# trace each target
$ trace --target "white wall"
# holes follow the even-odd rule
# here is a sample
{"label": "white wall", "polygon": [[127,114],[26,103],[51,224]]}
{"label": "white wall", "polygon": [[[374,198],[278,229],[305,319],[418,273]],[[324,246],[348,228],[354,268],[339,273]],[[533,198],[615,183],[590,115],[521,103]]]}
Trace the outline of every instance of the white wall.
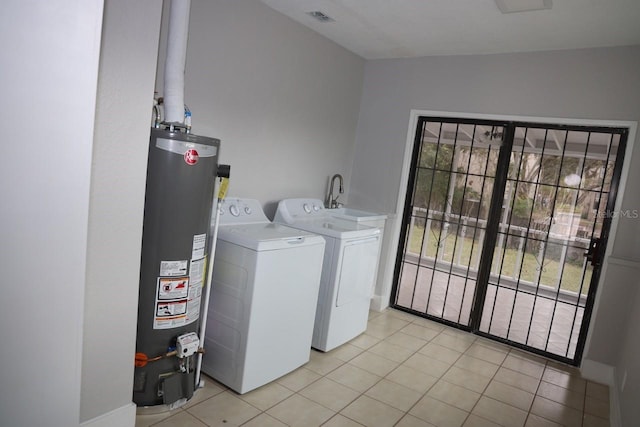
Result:
{"label": "white wall", "polygon": [[[282,198],[307,196],[324,199],[330,175],[341,173],[349,184],[362,82],[364,60],[351,53],[255,0],[193,0],[192,4],[186,70],[185,102],[193,112],[193,133],[221,139],[221,162],[231,164],[229,195],[256,198],[266,205],[268,217],[275,213],[275,203]],[[162,94],[162,72],[164,65],[164,55],[161,47],[157,91]]]}
{"label": "white wall", "polygon": [[93,132],[103,4],[98,0],[61,0],[54,2],[22,0],[5,0],[0,15],[0,39],[6,51],[0,58],[0,113],[4,125],[0,147],[1,243],[0,269],[2,273],[2,308],[0,312],[0,361],[0,426],[79,426],[83,312]]}
{"label": "white wall", "polygon": [[[396,213],[400,176],[411,109],[489,114],[606,120],[639,121],[640,114],[640,46],[605,49],[593,49],[500,55],[433,57],[401,60],[380,60],[367,62],[356,142],[356,151],[349,194],[351,204],[369,210]],[[591,343],[584,357],[609,366],[617,366],[625,331],[619,327],[617,320],[630,314],[621,312],[617,304],[599,304],[592,325]],[[640,260],[640,219],[622,218],[619,222],[612,255],[621,259],[635,261]],[[640,209],[640,192],[635,184],[640,181],[640,149],[632,154],[627,190],[622,203],[622,209]],[[634,277],[625,276],[612,280],[605,276],[600,291],[600,300],[619,301],[628,298],[628,284],[637,285]],[[639,308],[627,306],[636,315]],[[388,299],[388,293],[379,297]]]}
{"label": "white wall", "polygon": [[[109,416],[133,422],[135,417],[135,407],[131,402],[133,383],[133,355],[135,351],[140,256],[148,148],[162,5],[156,0],[106,0],[99,74],[89,217],[82,378],[81,421],[93,420],[113,411]],[[110,425],[125,425],[110,418]]]}

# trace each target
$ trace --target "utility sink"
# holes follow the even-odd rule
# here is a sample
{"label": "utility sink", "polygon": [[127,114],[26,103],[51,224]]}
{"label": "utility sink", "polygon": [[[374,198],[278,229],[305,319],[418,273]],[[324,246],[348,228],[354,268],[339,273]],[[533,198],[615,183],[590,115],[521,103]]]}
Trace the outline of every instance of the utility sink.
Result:
{"label": "utility sink", "polygon": [[342,208],[330,209],[325,210],[332,216],[338,218],[359,222],[365,222],[383,221],[382,224],[383,224],[388,215],[369,212],[351,208],[345,207],[340,207]]}

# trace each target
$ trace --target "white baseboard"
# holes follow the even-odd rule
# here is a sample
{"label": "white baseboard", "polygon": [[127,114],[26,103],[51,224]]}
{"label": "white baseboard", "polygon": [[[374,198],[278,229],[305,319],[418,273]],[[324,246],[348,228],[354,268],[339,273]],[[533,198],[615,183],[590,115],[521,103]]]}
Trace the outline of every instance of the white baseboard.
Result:
{"label": "white baseboard", "polygon": [[587,359],[583,359],[580,369],[583,378],[595,382],[608,385],[610,392],[610,427],[621,427],[621,419],[618,387],[615,374],[615,368],[609,365]]}
{"label": "white baseboard", "polygon": [[389,307],[389,303],[388,300],[384,299],[380,296],[379,295],[375,295],[371,298],[370,305],[370,310],[378,312],[380,312],[384,310]]}
{"label": "white baseboard", "polygon": [[605,384],[612,388],[615,384],[615,372],[614,367],[588,359],[583,359],[580,369],[581,373],[584,378],[601,384]]}
{"label": "white baseboard", "polygon": [[116,426],[121,427],[135,427],[136,415],[136,405],[132,403],[129,404],[82,423],[80,427],[112,427]]}

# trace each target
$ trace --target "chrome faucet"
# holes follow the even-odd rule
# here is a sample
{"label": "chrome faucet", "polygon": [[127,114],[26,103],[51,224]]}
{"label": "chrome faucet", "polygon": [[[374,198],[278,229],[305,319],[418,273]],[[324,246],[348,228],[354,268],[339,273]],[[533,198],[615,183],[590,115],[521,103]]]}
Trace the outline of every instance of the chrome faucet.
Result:
{"label": "chrome faucet", "polygon": [[332,209],[338,208],[342,205],[338,201],[339,195],[333,197],[333,191],[336,178],[339,180],[339,194],[344,194],[343,180],[343,176],[339,174],[335,174],[331,179],[328,194],[326,199],[325,204],[327,208]]}

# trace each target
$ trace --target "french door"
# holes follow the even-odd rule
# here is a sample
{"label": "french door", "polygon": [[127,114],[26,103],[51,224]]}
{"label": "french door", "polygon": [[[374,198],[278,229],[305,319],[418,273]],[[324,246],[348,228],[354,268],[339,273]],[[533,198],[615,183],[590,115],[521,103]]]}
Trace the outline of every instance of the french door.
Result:
{"label": "french door", "polygon": [[610,226],[628,129],[500,121],[420,117],[417,125],[392,296],[391,306],[569,363],[578,364],[581,359],[603,255]]}

